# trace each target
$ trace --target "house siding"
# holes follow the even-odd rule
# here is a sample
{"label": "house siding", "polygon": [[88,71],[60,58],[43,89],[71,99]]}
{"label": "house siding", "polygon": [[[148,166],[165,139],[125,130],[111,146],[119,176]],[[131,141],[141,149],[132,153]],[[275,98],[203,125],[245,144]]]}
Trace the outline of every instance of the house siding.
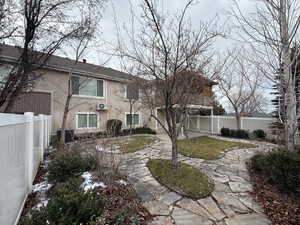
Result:
{"label": "house siding", "polygon": [[[70,109],[66,125],[67,128],[75,129],[75,133],[94,132],[106,130],[106,121],[110,119],[118,119],[122,121],[125,126],[125,113],[129,111],[129,104],[125,97],[125,85],[121,82],[106,80],[104,80],[104,87],[105,94],[104,98],[73,96],[70,103]],[[52,104],[53,126],[52,132],[54,132],[61,127],[63,115],[63,112],[67,96],[68,79],[68,75],[67,73],[52,71],[42,71],[43,76],[37,81],[33,91],[42,91],[51,93],[53,99]],[[76,129],[76,114],[80,112],[96,112],[98,116],[98,128],[94,129]],[[137,101],[133,106],[133,112],[139,112],[141,116],[140,126],[146,125],[152,128],[155,128],[155,122],[150,120],[149,110],[146,109],[140,101]],[[107,104],[107,110],[99,111],[96,110],[96,105],[100,103]]]}

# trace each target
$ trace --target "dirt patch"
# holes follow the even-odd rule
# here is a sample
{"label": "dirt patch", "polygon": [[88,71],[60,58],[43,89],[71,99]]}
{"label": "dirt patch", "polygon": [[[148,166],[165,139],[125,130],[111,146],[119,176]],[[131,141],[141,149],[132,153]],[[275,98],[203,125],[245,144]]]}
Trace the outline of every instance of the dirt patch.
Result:
{"label": "dirt patch", "polygon": [[255,199],[260,205],[264,210],[265,213],[272,222],[273,225],[300,225],[300,201],[297,197],[293,195],[280,192],[277,187],[269,183],[267,177],[259,176],[253,173],[250,173],[251,179],[254,189],[252,194]]}

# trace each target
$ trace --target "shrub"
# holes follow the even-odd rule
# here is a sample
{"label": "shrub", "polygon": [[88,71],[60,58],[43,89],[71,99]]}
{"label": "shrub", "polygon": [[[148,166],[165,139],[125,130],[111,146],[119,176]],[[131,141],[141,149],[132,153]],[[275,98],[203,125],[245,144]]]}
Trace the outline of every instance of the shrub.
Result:
{"label": "shrub", "polygon": [[266,138],[266,132],[265,134],[264,130],[260,129],[255,130],[253,131],[253,135],[257,138],[264,139]]}
{"label": "shrub", "polygon": [[95,138],[97,134],[95,133],[89,132],[84,133],[77,134],[74,136],[74,140],[82,140],[90,138]]}
{"label": "shrub", "polygon": [[237,137],[237,134],[235,129],[230,129],[229,133],[229,137]]}
{"label": "shrub", "polygon": [[117,136],[119,135],[122,127],[122,121],[120,120],[114,119],[112,119],[107,121],[107,127],[106,125],[107,130],[107,133],[108,135]]}
{"label": "shrub", "polygon": [[135,134],[156,134],[156,131],[155,131],[148,127],[144,126],[145,127],[139,127],[134,129]]}
{"label": "shrub", "polygon": [[249,134],[248,131],[246,131],[242,129],[238,129],[238,130],[226,128],[223,127],[221,130],[221,135],[226,137],[230,137],[243,138],[247,139],[249,138]]}
{"label": "shrub", "polygon": [[230,129],[228,128],[223,127],[221,130],[221,135],[227,137],[231,136],[230,135]]}
{"label": "shrub", "polygon": [[31,216],[28,216],[25,220],[25,225],[37,225],[56,224],[63,225],[80,224],[84,225],[88,224],[92,221],[95,221],[103,212],[104,207],[104,203],[101,197],[94,191],[84,192],[80,187],[81,182],[79,178],[73,178],[67,182],[57,185],[54,189],[50,199],[46,207],[44,207],[39,210],[33,210],[30,212]]}
{"label": "shrub", "polygon": [[238,131],[237,129],[235,134],[236,136],[234,137],[247,139],[249,138],[249,132],[245,130],[241,129],[238,129]]}
{"label": "shrub", "polygon": [[103,138],[107,137],[107,132],[105,131],[100,132],[102,131],[96,133],[96,135],[97,138]]}
{"label": "shrub", "polygon": [[[155,131],[148,127],[138,127],[136,128],[132,128],[132,134],[156,134],[156,131]],[[129,135],[130,133],[130,129],[123,129],[122,131],[122,135]]]}
{"label": "shrub", "polygon": [[287,191],[291,191],[300,194],[300,154],[297,152],[289,152],[282,150],[278,150],[270,152],[264,155],[260,154],[255,156],[251,159],[251,166],[253,170],[270,178],[271,182],[279,186],[282,190]]}
{"label": "shrub", "polygon": [[96,160],[91,156],[86,156],[84,157],[79,154],[80,153],[70,152],[59,153],[49,164],[48,169],[48,178],[49,182],[55,184],[59,182],[64,182],[73,177],[78,176],[83,172],[93,169],[96,165]]}

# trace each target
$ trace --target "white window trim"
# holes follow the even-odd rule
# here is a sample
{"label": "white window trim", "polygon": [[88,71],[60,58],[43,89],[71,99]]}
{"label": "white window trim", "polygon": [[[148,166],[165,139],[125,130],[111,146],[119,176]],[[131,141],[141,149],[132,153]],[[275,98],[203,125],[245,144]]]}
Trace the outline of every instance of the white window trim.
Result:
{"label": "white window trim", "polygon": [[[99,124],[100,118],[98,113],[94,112],[78,112],[74,115],[76,116],[75,120],[76,122],[75,126],[76,124],[76,129],[80,130],[84,130],[97,129],[99,128]],[[84,128],[79,128],[78,125],[78,115],[80,114],[93,115],[97,115],[97,127],[89,127],[89,119],[87,119],[88,127]]]}
{"label": "white window trim", "polygon": [[142,116],[141,117],[142,113],[138,112],[134,112],[130,113],[131,112],[125,112],[125,121],[124,119],[125,123],[125,127],[129,127],[130,125],[127,124],[127,115],[134,114],[138,114],[139,116],[139,123],[137,124],[132,124],[132,126],[141,126]]}
{"label": "white window trim", "polygon": [[[127,94],[127,85],[125,85],[125,90],[124,97],[126,101],[129,101],[131,99],[128,99]],[[140,99],[141,93],[141,89],[139,88],[138,90],[139,94],[138,99],[135,101],[139,101]]]}
{"label": "white window trim", "polygon": [[[106,80],[101,79],[92,77],[86,77],[87,79],[91,79],[104,81],[103,82],[103,96],[95,96],[85,95],[75,94],[71,95],[74,97],[83,98],[100,99],[105,99],[107,95],[106,88]],[[85,76],[72,75],[72,76],[82,78],[86,78],[85,77]],[[70,81],[71,83],[71,80]]]}

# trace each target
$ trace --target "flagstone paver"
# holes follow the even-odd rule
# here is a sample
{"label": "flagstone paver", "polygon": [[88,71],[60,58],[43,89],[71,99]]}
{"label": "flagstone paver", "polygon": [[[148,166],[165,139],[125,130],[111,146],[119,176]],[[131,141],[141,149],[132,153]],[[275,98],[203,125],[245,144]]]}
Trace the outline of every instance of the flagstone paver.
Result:
{"label": "flagstone paver", "polygon": [[138,152],[125,154],[122,158],[120,169],[121,172],[128,176],[128,181],[132,184],[143,201],[145,201],[144,205],[155,218],[150,225],[244,225],[269,225],[270,222],[262,212],[262,210],[253,199],[249,193],[252,189],[249,179],[249,175],[247,171],[246,161],[257,152],[262,151],[268,151],[275,146],[272,144],[266,143],[232,139],[220,137],[214,137],[222,140],[237,141],[256,144],[259,147],[250,149],[233,149],[224,152],[224,156],[217,160],[206,160],[194,158],[188,158],[179,154],[179,160],[203,171],[215,181],[215,190],[211,195],[205,198],[197,200],[189,199],[181,196],[169,190],[154,179],[146,166],[148,159],[158,158],[171,159],[171,144],[167,136],[163,135],[158,135],[160,141]]}

